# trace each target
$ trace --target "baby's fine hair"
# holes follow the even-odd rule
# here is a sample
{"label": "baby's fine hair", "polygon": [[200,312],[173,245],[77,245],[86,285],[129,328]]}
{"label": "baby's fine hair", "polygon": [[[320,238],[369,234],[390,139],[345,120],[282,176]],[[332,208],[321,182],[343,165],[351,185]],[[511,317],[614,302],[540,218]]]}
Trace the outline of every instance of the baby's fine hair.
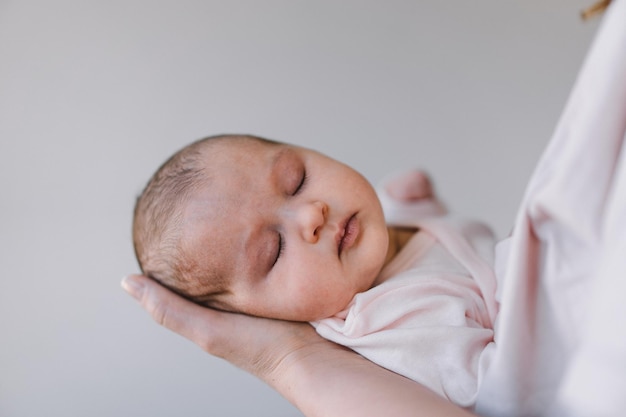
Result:
{"label": "baby's fine hair", "polygon": [[205,157],[211,145],[227,140],[257,140],[268,142],[274,141],[250,135],[223,134],[204,138],[191,143],[174,154],[158,168],[136,200],[132,230],[135,254],[143,274],[155,279],[167,287],[183,295],[190,297],[195,292],[193,287],[200,285],[196,263],[187,257],[181,246],[183,215],[184,208],[196,190],[208,180],[208,176]]}

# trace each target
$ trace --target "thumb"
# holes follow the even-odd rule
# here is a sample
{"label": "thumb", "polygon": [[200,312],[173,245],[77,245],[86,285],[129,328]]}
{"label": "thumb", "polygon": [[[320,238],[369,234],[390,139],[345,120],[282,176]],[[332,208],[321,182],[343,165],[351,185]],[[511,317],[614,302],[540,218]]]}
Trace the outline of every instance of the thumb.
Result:
{"label": "thumb", "polygon": [[220,313],[210,309],[202,307],[174,293],[146,276],[140,275],[129,275],[123,279],[121,284],[125,291],[138,300],[140,304],[152,317],[157,323],[192,341],[211,354],[214,343],[214,336],[220,332],[216,329],[223,321]]}

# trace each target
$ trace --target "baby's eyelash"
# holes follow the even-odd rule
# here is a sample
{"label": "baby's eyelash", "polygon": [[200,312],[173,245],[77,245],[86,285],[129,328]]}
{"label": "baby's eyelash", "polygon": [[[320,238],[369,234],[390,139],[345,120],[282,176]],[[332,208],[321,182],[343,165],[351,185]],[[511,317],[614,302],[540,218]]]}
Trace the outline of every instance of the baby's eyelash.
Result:
{"label": "baby's eyelash", "polygon": [[276,256],[274,261],[272,265],[273,267],[277,262],[279,258],[280,258],[284,251],[284,240],[282,234],[278,233],[278,246]]}
{"label": "baby's eyelash", "polygon": [[294,196],[296,195],[302,190],[306,183],[308,179],[308,176],[306,170],[304,170],[302,176],[301,180],[293,194]]}

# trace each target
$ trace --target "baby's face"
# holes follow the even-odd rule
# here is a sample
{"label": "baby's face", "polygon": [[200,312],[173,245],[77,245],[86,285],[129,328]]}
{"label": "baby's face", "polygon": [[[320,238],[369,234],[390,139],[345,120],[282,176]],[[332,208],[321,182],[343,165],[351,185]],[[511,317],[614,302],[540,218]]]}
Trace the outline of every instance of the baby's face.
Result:
{"label": "baby's face", "polygon": [[[217,145],[207,158],[207,167],[210,180],[195,196],[184,212],[184,246],[196,265],[218,271],[225,281],[217,293],[207,303],[218,308],[260,316],[290,320],[310,321],[330,316],[342,310],[355,294],[371,287],[384,262],[388,246],[388,234],[381,207],[374,190],[364,177],[346,165],[311,150],[284,144],[271,144],[251,140]],[[215,291],[214,283],[207,283],[206,288]]]}

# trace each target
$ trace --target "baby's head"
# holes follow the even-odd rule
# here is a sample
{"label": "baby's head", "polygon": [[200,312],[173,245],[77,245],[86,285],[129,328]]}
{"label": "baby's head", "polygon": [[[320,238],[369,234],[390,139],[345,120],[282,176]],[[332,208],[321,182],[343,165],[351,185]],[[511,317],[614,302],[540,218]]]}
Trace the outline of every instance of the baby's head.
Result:
{"label": "baby's head", "polygon": [[158,169],[137,201],[134,214],[133,235],[136,254],[142,271],[171,289],[201,304],[224,310],[287,320],[312,321],[333,315],[345,307],[356,293],[370,288],[383,265],[388,247],[388,235],[381,207],[374,190],[364,177],[348,166],[312,150],[251,136],[223,135],[208,138],[192,143],[175,154]]}

